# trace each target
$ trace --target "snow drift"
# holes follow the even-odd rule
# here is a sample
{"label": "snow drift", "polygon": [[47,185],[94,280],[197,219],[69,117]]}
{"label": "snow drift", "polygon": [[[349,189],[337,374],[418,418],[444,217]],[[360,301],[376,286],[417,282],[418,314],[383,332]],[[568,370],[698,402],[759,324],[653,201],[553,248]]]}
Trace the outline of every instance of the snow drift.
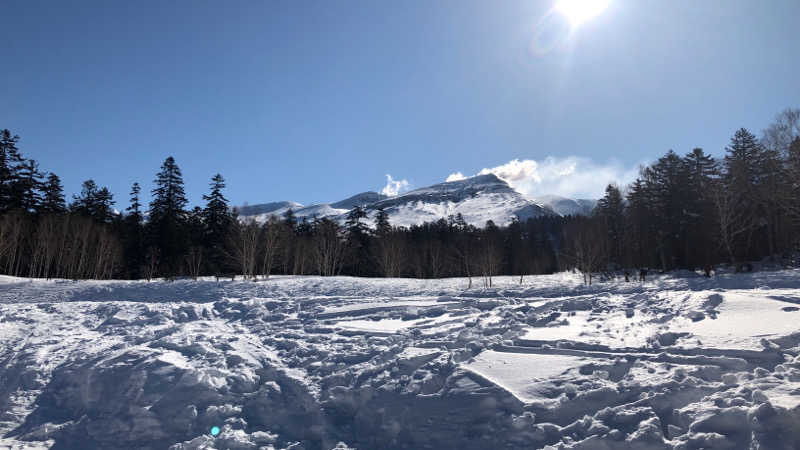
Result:
{"label": "snow drift", "polygon": [[800,447],[800,291],[797,270],[743,275],[722,275],[715,279],[663,276],[643,284],[612,281],[585,288],[575,274],[515,278],[500,277],[495,288],[466,290],[466,279],[431,280],[277,277],[260,282],[198,280],[166,282],[34,280],[0,277],[0,447],[82,449],[132,448],[175,449],[487,448],[676,449],[723,448],[787,449]]}

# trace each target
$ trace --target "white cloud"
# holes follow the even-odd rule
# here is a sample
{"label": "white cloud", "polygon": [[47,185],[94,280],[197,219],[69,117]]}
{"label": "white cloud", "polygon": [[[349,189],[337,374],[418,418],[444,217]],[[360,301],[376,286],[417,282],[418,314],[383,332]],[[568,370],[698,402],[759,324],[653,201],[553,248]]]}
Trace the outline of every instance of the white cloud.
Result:
{"label": "white cloud", "polygon": [[513,186],[516,183],[527,181],[532,181],[540,184],[541,180],[537,172],[538,164],[535,160],[521,160],[515,159],[505,164],[492,168],[484,168],[477,175],[483,175],[493,173]]}
{"label": "white cloud", "polygon": [[447,182],[463,180],[466,178],[460,171],[458,172],[452,173],[447,177],[445,181]]}
{"label": "white cloud", "polygon": [[390,174],[386,174],[387,182],[386,186],[381,190],[381,194],[389,196],[395,196],[409,189],[409,183],[406,179],[398,180],[394,180]]}
{"label": "white cloud", "polygon": [[634,180],[638,174],[638,164],[631,167],[626,167],[615,161],[604,163],[597,163],[588,158],[574,156],[556,157],[551,156],[540,161],[515,159],[497,167],[481,169],[478,175],[491,173],[506,181],[511,187],[530,198],[550,194],[573,198],[599,198],[603,196],[605,188],[608,183],[616,182],[619,186],[624,186]]}

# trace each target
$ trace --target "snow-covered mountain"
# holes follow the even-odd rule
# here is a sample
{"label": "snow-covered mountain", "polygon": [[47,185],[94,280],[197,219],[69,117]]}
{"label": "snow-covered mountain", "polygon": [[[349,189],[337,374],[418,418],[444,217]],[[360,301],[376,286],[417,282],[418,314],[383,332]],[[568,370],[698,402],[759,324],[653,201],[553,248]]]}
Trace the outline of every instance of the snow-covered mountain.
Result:
{"label": "snow-covered mountain", "polygon": [[498,225],[507,225],[516,217],[523,221],[532,218],[548,215],[588,215],[596,204],[595,200],[579,199],[575,200],[552,195],[547,195],[531,200],[515,190],[507,183],[493,174],[486,174],[455,181],[445,182],[414,190],[392,197],[370,191],[357,194],[341,201],[304,206],[300,203],[285,201],[238,207],[240,217],[249,218],[262,222],[271,216],[281,216],[291,207],[298,218],[331,218],[343,223],[348,212],[358,205],[366,210],[371,223],[380,208],[386,211],[392,224],[399,226],[417,225],[461,214],[468,223],[477,226],[484,226],[489,219]]}
{"label": "snow-covered mountain", "polygon": [[279,216],[289,209],[298,209],[303,207],[303,205],[295,202],[287,201],[277,201],[279,202],[274,202],[252,205],[247,205],[236,207],[240,217],[251,217],[256,218],[260,216],[268,217],[271,215]]}
{"label": "snow-covered mountain", "polygon": [[330,206],[334,208],[349,210],[357,206],[363,206],[389,198],[388,196],[372,191],[368,191],[353,196],[341,201],[333,203]]}
{"label": "snow-covered mountain", "polygon": [[394,225],[407,226],[436,220],[460,213],[468,223],[478,226],[484,226],[489,219],[498,225],[508,225],[515,216],[522,220],[552,214],[537,203],[528,199],[513,189],[504,181],[492,174],[487,174],[456,181],[446,182],[415,190],[368,205],[366,209],[369,214],[374,215],[379,208],[388,213],[390,222]]}
{"label": "snow-covered mountain", "polygon": [[590,199],[572,199],[554,195],[543,195],[535,198],[534,201],[562,216],[573,215],[573,216],[580,215],[588,216],[596,205],[597,201]]}
{"label": "snow-covered mountain", "polygon": [[318,218],[346,216],[351,209],[357,206],[364,206],[388,198],[387,196],[371,191],[360,193],[343,200],[332,203],[324,203],[305,206],[300,203],[289,201],[283,201],[252,205],[247,205],[236,208],[240,218],[250,218],[254,219],[258,222],[264,222],[271,216],[281,217],[287,210],[292,209],[295,216],[300,219],[305,218],[312,220]]}

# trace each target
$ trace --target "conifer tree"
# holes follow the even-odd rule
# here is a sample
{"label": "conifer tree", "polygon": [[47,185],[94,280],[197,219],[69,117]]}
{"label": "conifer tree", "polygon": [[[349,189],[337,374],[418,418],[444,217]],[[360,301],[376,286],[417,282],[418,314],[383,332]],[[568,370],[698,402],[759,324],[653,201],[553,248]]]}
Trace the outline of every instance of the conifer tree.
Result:
{"label": "conifer tree", "polygon": [[598,201],[595,211],[599,217],[604,228],[609,261],[619,265],[623,265],[622,257],[624,233],[624,207],[622,194],[618,186],[614,184],[609,184],[606,188],[604,197]]}
{"label": "conifer tree", "polygon": [[713,245],[714,239],[714,208],[712,194],[713,185],[719,174],[718,164],[712,157],[699,148],[695,148],[683,158],[687,173],[686,190],[688,195],[684,202],[684,208],[686,212],[689,232],[685,241],[685,251],[687,255],[688,268],[704,267],[710,264],[713,259],[715,249]]}
{"label": "conifer tree", "polygon": [[212,179],[210,185],[211,191],[208,195],[204,195],[203,198],[207,203],[201,214],[205,227],[203,245],[206,249],[208,253],[208,265],[210,270],[218,274],[225,267],[225,254],[224,249],[226,238],[229,235],[233,221],[233,217],[228,206],[228,201],[224,196],[222,191],[225,187],[225,181],[221,174],[216,174]]}
{"label": "conifer tree", "polygon": [[151,245],[158,249],[161,272],[167,276],[173,276],[179,273],[183,262],[184,253],[187,247],[188,241],[185,231],[186,211],[187,200],[185,195],[182,174],[173,157],[169,156],[164,162],[154,181],[155,187],[152,191],[153,198],[150,204],[148,228]]}
{"label": "conifer tree", "polygon": [[362,220],[366,218],[367,214],[362,207],[357,205],[348,212],[345,226],[349,235],[365,235],[367,232],[367,227]]}
{"label": "conifer tree", "polygon": [[387,213],[381,208],[379,208],[376,215],[375,220],[375,231],[376,235],[381,236],[388,234],[391,230],[391,226],[389,222],[389,217]]}
{"label": "conifer tree", "polygon": [[95,199],[96,201],[95,206],[94,217],[98,222],[107,223],[112,221],[114,216],[113,206],[115,203],[113,196],[107,187],[102,187],[97,192]]}
{"label": "conifer tree", "polygon": [[138,182],[134,182],[131,189],[130,198],[130,205],[126,208],[126,212],[128,213],[127,217],[131,218],[131,220],[137,223],[141,224],[142,220],[141,204],[139,196],[141,191],[141,188]]}
{"label": "conifer tree", "polygon": [[41,207],[42,212],[54,214],[60,214],[66,212],[65,198],[64,200],[63,189],[60,178],[55,173],[50,173],[48,176],[46,181],[43,186],[43,197]]}
{"label": "conifer tree", "polygon": [[17,177],[17,173],[18,167],[22,161],[16,145],[19,140],[19,136],[13,134],[7,129],[3,129],[0,133],[0,213],[12,209],[11,200],[12,194]]}
{"label": "conifer tree", "polygon": [[73,195],[73,201],[70,205],[70,210],[77,214],[92,218],[98,222],[107,223],[111,221],[113,217],[113,196],[106,187],[99,188],[94,181],[90,179],[83,182],[80,195]]}
{"label": "conifer tree", "polygon": [[736,221],[729,226],[736,230],[741,230],[732,248],[735,256],[744,256],[751,250],[752,238],[760,220],[757,206],[759,199],[759,191],[760,175],[758,162],[761,156],[762,148],[754,135],[742,127],[735,133],[726,149],[724,161],[725,170],[724,187],[731,197],[732,201],[730,208],[739,212]]}
{"label": "conifer tree", "polygon": [[73,200],[69,207],[71,212],[88,217],[94,217],[96,208],[98,189],[97,185],[94,180],[90,179],[83,182],[80,194],[73,194]]}
{"label": "conifer tree", "polygon": [[123,223],[123,244],[126,261],[127,270],[130,277],[135,278],[140,278],[144,276],[145,260],[146,260],[145,237],[141,207],[140,196],[141,188],[138,182],[134,182],[131,189],[130,196],[130,204],[126,209],[126,213]]}
{"label": "conifer tree", "polygon": [[[796,223],[800,224],[800,137],[796,137],[789,147],[784,172],[785,185],[779,197],[783,206],[790,216]],[[800,242],[800,237],[797,241]]]}
{"label": "conifer tree", "polygon": [[626,222],[630,245],[626,250],[625,265],[644,267],[651,265],[653,261],[656,227],[654,217],[654,203],[647,179],[647,170],[642,170],[640,176],[630,185],[627,196],[627,217]]}
{"label": "conifer tree", "polygon": [[24,211],[33,213],[39,210],[42,200],[41,192],[42,188],[42,174],[38,168],[38,163],[31,159],[22,161],[17,167],[16,175],[11,188],[11,197],[10,201],[12,209],[19,209]]}
{"label": "conifer tree", "polygon": [[364,263],[369,260],[369,230],[363,220],[367,218],[367,214],[361,206],[357,205],[348,212],[345,226],[347,246],[346,269],[356,275],[362,275],[366,267]]}
{"label": "conifer tree", "polygon": [[290,230],[294,231],[298,224],[298,222],[294,212],[290,206],[283,214],[283,221]]}

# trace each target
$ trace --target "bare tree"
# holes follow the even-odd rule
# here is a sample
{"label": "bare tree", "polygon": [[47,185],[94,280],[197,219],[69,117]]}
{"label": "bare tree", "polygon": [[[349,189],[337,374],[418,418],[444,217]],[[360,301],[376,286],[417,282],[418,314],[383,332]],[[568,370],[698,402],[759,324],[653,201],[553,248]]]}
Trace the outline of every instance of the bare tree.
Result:
{"label": "bare tree", "polygon": [[24,250],[26,234],[25,232],[28,226],[28,220],[22,212],[18,211],[13,211],[3,215],[0,219],[2,223],[0,233],[0,237],[4,238],[0,242],[0,255],[4,260],[6,273],[18,277],[21,264],[22,255]]}
{"label": "bare tree", "polygon": [[571,224],[566,231],[567,236],[568,248],[565,258],[568,261],[578,270],[583,274],[583,280],[586,285],[592,285],[592,276],[595,271],[599,270],[606,254],[603,244],[606,241],[598,223],[593,219],[584,219]]}
{"label": "bare tree", "polygon": [[200,274],[202,266],[203,256],[203,248],[199,246],[191,246],[188,251],[185,257],[187,270],[188,274],[192,277],[192,279],[196,280]]}
{"label": "bare tree", "polygon": [[452,248],[452,251],[457,264],[463,272],[468,277],[468,285],[467,289],[471,289],[472,285],[473,268],[475,264],[475,256],[474,235],[469,227],[465,227],[460,230]]}
{"label": "bare tree", "polygon": [[382,233],[376,239],[376,255],[378,266],[384,277],[398,277],[401,273],[402,268],[406,257],[406,245],[404,233],[400,232],[397,228],[393,228],[392,231]]}
{"label": "bare tree", "polygon": [[70,238],[67,253],[65,272],[65,276],[72,279],[78,279],[86,277],[91,263],[92,227],[93,225],[92,220],[84,217],[76,217],[69,222],[69,232]]}
{"label": "bare tree", "polygon": [[429,240],[426,247],[430,270],[430,276],[433,278],[441,278],[445,265],[445,255],[444,246],[440,240]]}
{"label": "bare tree", "polygon": [[155,277],[156,273],[160,260],[160,252],[158,248],[152,247],[148,247],[145,253],[145,265],[143,268],[143,273],[148,281],[151,281]]}
{"label": "bare tree", "polygon": [[743,208],[739,208],[734,200],[734,194],[721,183],[717,183],[711,189],[711,196],[715,209],[718,228],[718,236],[720,247],[722,247],[728,255],[732,264],[736,264],[735,243],[738,238],[748,232],[752,227],[749,218],[749,216]]}
{"label": "bare tree", "polygon": [[785,163],[784,176],[783,176],[785,185],[781,192],[776,193],[781,206],[796,223],[800,223],[800,137],[796,137],[791,144],[788,151]]}
{"label": "bare tree", "polygon": [[262,251],[263,255],[261,273],[264,274],[265,278],[268,278],[275,264],[276,255],[278,251],[278,247],[283,226],[275,216],[270,216],[270,218],[266,221],[262,227],[263,228]]}
{"label": "bare tree", "polygon": [[38,222],[32,243],[32,251],[31,260],[29,266],[29,277],[50,277],[53,261],[57,252],[59,228],[62,224],[59,216],[49,214],[40,217]]}
{"label": "bare tree", "polygon": [[495,233],[488,228],[481,233],[480,240],[479,252],[477,260],[483,280],[484,288],[488,288],[493,286],[493,276],[499,273],[503,257],[501,243]]}
{"label": "bare tree", "polygon": [[314,229],[313,251],[319,275],[330,276],[338,275],[344,254],[345,245],[339,225],[329,219],[325,218],[316,222]]}
{"label": "bare tree", "polygon": [[231,257],[237,264],[242,272],[244,279],[251,278],[255,279],[256,273],[256,265],[258,250],[260,227],[253,219],[247,221],[234,223],[228,241],[228,252]]}
{"label": "bare tree", "polygon": [[775,121],[765,129],[761,140],[764,146],[771,150],[777,151],[785,155],[791,145],[796,139],[800,138],[800,109],[787,108],[776,116]]}

